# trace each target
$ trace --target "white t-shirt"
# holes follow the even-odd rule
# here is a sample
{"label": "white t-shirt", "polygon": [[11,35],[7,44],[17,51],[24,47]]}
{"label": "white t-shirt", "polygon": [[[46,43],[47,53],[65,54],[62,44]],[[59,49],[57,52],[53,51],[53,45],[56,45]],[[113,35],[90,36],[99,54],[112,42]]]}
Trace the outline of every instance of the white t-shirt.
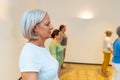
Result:
{"label": "white t-shirt", "polygon": [[108,53],[112,53],[107,49],[110,48],[112,49],[112,39],[111,41],[110,37],[105,37],[103,45],[103,51]]}
{"label": "white t-shirt", "polygon": [[47,50],[47,49],[37,46],[31,43],[27,43],[23,48],[21,54],[20,53],[19,66],[20,72],[28,72],[32,71],[34,72],[38,72],[38,80],[59,80],[58,75],[58,63],[56,59],[51,56],[51,55]]}

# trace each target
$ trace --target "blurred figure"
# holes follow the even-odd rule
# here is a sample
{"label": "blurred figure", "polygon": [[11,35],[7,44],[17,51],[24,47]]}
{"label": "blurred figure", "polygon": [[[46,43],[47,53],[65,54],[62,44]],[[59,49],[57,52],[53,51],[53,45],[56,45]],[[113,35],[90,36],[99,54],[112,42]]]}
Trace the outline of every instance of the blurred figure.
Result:
{"label": "blurred figure", "polygon": [[[60,43],[63,47],[64,48],[63,57],[63,61],[65,59],[65,55],[66,51],[67,43],[68,38],[65,33],[66,29],[66,26],[64,25],[60,25],[59,27],[60,33],[61,31],[62,39],[61,37]],[[62,67],[63,69],[63,65],[62,63]]]}
{"label": "blurred figure", "polygon": [[116,31],[116,32],[118,36],[118,38],[114,41],[113,46],[113,53],[112,64],[114,72],[113,75],[113,79],[111,80],[120,80],[120,26],[119,26]]}
{"label": "blurred figure", "polygon": [[36,9],[38,10],[32,10],[26,11],[23,17],[22,22],[21,30],[23,35],[28,41],[24,46],[21,52],[19,60],[19,68],[21,73],[22,79],[23,80],[59,80],[58,75],[58,63],[56,59],[52,56],[51,55],[45,47],[44,43],[46,39],[50,38],[51,36],[51,30],[54,28],[51,26],[50,19],[48,13],[42,10]]}
{"label": "blurred figure", "polygon": [[112,31],[113,30],[110,29],[106,30],[105,35],[106,33],[106,35],[103,42],[103,50],[104,58],[102,66],[102,72],[106,77],[107,75],[107,68],[109,64],[112,52],[112,41],[110,37],[112,36]]}
{"label": "blurred figure", "polygon": [[63,48],[59,42],[60,41],[62,36],[61,35],[59,30],[55,29],[52,33],[51,36],[53,39],[50,44],[49,47],[50,52],[53,56],[56,60],[57,58],[57,60],[59,63],[59,74],[60,72],[61,66],[63,62]]}

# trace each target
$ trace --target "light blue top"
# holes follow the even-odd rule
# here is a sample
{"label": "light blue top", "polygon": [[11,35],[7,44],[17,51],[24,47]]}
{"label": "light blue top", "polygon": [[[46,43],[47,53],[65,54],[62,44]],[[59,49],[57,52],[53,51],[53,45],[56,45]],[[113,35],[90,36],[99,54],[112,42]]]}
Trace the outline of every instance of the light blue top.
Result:
{"label": "light blue top", "polygon": [[120,40],[118,39],[116,39],[113,44],[113,55],[112,62],[116,63],[120,63]]}
{"label": "light blue top", "polygon": [[34,72],[38,72],[38,80],[59,80],[58,75],[58,64],[57,60],[53,58],[49,52],[48,53],[47,49],[37,46],[31,43],[27,43],[23,48],[21,54],[20,53],[19,66],[20,72],[28,72],[32,71]]}

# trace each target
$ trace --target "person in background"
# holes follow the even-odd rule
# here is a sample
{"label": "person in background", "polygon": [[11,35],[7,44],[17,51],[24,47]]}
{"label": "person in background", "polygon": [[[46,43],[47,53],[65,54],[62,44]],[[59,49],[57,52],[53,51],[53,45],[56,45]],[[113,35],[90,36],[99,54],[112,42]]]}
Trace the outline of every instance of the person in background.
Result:
{"label": "person in background", "polygon": [[23,35],[28,41],[24,46],[21,52],[19,59],[19,68],[21,73],[22,79],[23,80],[59,80],[58,75],[58,65],[59,67],[57,60],[52,56],[51,55],[45,47],[44,43],[46,40],[47,39],[51,37],[51,30],[54,28],[51,25],[50,19],[48,13],[44,11],[39,9],[34,9],[36,10],[30,10],[26,11],[24,15],[23,14],[22,22],[21,31]]}
{"label": "person in background", "polygon": [[118,38],[114,41],[113,46],[113,51],[112,64],[114,72],[113,75],[113,79],[111,80],[120,80],[120,26],[119,26],[116,31],[116,32],[118,36]]}
{"label": "person in background", "polygon": [[107,72],[107,68],[109,64],[112,52],[112,41],[110,37],[112,36],[112,31],[113,30],[110,29],[106,30],[105,35],[106,33],[106,35],[103,42],[103,50],[104,58],[102,66],[102,71],[103,75],[108,76]]}
{"label": "person in background", "polygon": [[50,44],[49,47],[50,52],[55,59],[57,59],[57,60],[59,63],[59,73],[60,75],[61,66],[63,62],[63,48],[61,44],[58,42],[60,41],[62,36],[61,35],[59,30],[55,29],[52,33],[51,36],[53,39]]}
{"label": "person in background", "polygon": [[[66,27],[66,26],[62,24],[62,25],[59,26],[59,29],[62,35],[62,37],[60,41],[60,43],[63,47],[64,48],[63,57],[63,61],[65,59],[65,55],[66,51],[67,43],[68,38],[66,34],[65,35]],[[62,67],[63,69],[63,65],[62,63]]]}

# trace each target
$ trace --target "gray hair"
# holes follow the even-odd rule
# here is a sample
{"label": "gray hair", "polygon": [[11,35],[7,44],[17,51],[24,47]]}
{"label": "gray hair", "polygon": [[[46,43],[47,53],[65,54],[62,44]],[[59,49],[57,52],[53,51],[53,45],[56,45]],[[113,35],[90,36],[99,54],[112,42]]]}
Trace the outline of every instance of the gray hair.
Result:
{"label": "gray hair", "polygon": [[33,29],[37,23],[41,22],[44,18],[46,14],[46,12],[42,10],[37,9],[35,10],[30,10],[25,12],[22,19],[22,24],[21,29],[23,36],[27,39],[37,39],[35,32],[34,33]]}
{"label": "gray hair", "polygon": [[120,26],[118,26],[116,32],[119,37],[120,35]]}

